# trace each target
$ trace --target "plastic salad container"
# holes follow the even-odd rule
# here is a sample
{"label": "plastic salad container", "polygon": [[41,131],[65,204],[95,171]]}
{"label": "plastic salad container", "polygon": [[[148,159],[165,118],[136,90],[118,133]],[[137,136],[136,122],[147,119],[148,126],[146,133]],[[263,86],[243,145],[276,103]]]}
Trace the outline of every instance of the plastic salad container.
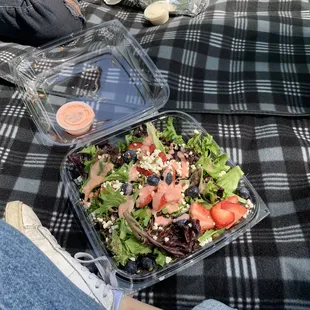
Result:
{"label": "plastic salad container", "polygon": [[[152,122],[161,130],[172,116],[176,132],[187,141],[193,134],[194,130],[202,131],[203,136],[207,134],[197,121],[186,113],[171,111],[161,113],[157,111],[165,105],[169,97],[169,87],[159,71],[143,49],[118,21],[114,20],[67,37],[40,48],[35,52],[14,60],[11,64],[12,73],[18,81],[23,100],[36,126],[41,142],[46,146],[59,146],[66,150],[72,148],[61,166],[61,176],[74,208],[97,257],[103,257],[99,265],[100,274],[106,282],[127,292],[137,291],[164,279],[192,265],[215,252],[255,225],[270,213],[268,209],[245,176],[240,181],[250,194],[254,207],[244,219],[215,238],[209,238],[207,243],[186,256],[165,263],[161,268],[154,268],[148,272],[130,273],[116,262],[102,240],[102,235],[95,229],[92,214],[88,212],[80,196],[80,189],[77,180],[81,181],[82,173],[69,159],[80,152],[84,148],[90,145],[100,146],[108,142],[115,147],[130,131],[147,122]],[[233,167],[233,162],[227,162]]]}
{"label": "plastic salad container", "polygon": [[[103,132],[107,133],[116,130],[141,118],[153,114],[166,103],[169,97],[169,88],[165,80],[152,61],[142,48],[119,21],[113,20],[53,42],[14,60],[11,64],[11,70],[19,84],[20,92],[24,94],[22,98],[36,126],[41,142],[47,146],[73,146],[88,140],[92,136]],[[79,136],[70,134],[57,123],[56,114],[60,108],[70,102],[83,102],[89,105],[93,110],[95,115],[91,128]]]}
{"label": "plastic salad container", "polygon": [[[83,203],[80,195],[79,186],[82,180],[82,176],[77,167],[70,159],[81,151],[85,145],[73,150],[68,154],[63,164],[61,173],[72,203],[80,220],[88,238],[97,257],[105,257],[104,261],[100,263],[102,268],[100,271],[103,278],[109,283],[127,291],[135,291],[144,288],[162,280],[192,265],[215,252],[239,236],[247,230],[255,225],[269,214],[269,210],[264,203],[246,177],[242,177],[240,184],[247,188],[250,193],[254,207],[248,215],[238,224],[234,226],[215,239],[183,258],[170,263],[161,268],[157,268],[149,272],[138,274],[130,274],[117,264],[104,244],[103,237],[94,227],[93,218]],[[156,128],[162,129],[167,122],[168,118],[173,118],[175,128],[178,134],[183,136],[184,141],[188,140],[196,130],[201,131],[203,136],[207,134],[197,121],[187,114],[182,112],[172,111],[167,111],[152,117],[123,128],[111,134],[88,141],[87,145],[94,145],[101,147],[108,143],[115,146],[121,141],[125,142],[125,136],[133,130],[146,122],[154,122]],[[228,161],[229,165],[234,166],[234,162]]]}

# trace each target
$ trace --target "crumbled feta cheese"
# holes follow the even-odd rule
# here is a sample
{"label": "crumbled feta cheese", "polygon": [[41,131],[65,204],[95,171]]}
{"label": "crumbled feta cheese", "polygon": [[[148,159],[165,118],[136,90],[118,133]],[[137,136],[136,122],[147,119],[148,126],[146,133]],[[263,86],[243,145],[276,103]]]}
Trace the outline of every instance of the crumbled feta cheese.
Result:
{"label": "crumbled feta cheese", "polygon": [[83,179],[80,175],[76,180],[78,181],[76,182],[82,183],[83,181]]}
{"label": "crumbled feta cheese", "polygon": [[113,224],[114,223],[110,220],[107,222],[103,222],[103,228],[106,229],[112,226]]}
{"label": "crumbled feta cheese", "polygon": [[142,189],[143,187],[140,183],[138,186],[139,189]]}
{"label": "crumbled feta cheese", "polygon": [[109,240],[109,238],[106,238],[105,241],[108,242]]}
{"label": "crumbled feta cheese", "polygon": [[153,238],[155,240],[159,239],[158,238],[158,237],[154,235]]}
{"label": "crumbled feta cheese", "polygon": [[201,133],[196,129],[192,132],[195,132],[193,133],[197,135]]}
{"label": "crumbled feta cheese", "polygon": [[193,164],[189,167],[193,170],[196,170],[196,166]]}
{"label": "crumbled feta cheese", "polygon": [[100,155],[98,155],[98,159],[101,159],[103,157]]}
{"label": "crumbled feta cheese", "polygon": [[153,230],[158,230],[158,224],[155,222],[153,226]]}
{"label": "crumbled feta cheese", "polygon": [[172,261],[172,258],[168,256],[167,255],[165,260],[167,265],[168,264]]}
{"label": "crumbled feta cheese", "polygon": [[190,223],[188,223],[188,227],[192,227],[192,224]]}
{"label": "crumbled feta cheese", "polygon": [[136,261],[137,260],[133,257],[128,258],[132,261]]}
{"label": "crumbled feta cheese", "polygon": [[164,239],[165,242],[168,242],[169,240],[168,236],[167,238],[166,236]]}
{"label": "crumbled feta cheese", "polygon": [[112,215],[111,217],[111,221],[115,221],[116,218]]}
{"label": "crumbled feta cheese", "polygon": [[118,225],[114,225],[110,228],[113,230],[118,229],[120,227]]}
{"label": "crumbled feta cheese", "polygon": [[253,209],[254,207],[254,205],[250,199],[247,199],[246,207],[249,209]]}
{"label": "crumbled feta cheese", "polygon": [[163,230],[163,228],[164,227],[160,226],[158,228],[159,231]]}

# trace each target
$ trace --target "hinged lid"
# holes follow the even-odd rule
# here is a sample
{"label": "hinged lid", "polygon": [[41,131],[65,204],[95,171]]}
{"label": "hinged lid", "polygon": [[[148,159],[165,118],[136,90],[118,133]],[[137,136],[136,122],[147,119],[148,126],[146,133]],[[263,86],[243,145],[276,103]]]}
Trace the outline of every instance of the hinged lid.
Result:
{"label": "hinged lid", "polygon": [[[35,53],[28,54],[12,63],[11,67],[15,77],[19,82],[24,101],[36,125],[43,143],[49,146],[74,146],[95,137],[110,133],[146,117],[157,113],[158,109],[165,105],[169,97],[169,86],[150,58],[138,43],[118,20],[113,20],[69,36],[38,49]],[[73,101],[81,101],[90,105],[95,113],[95,119],[90,131],[78,137],[69,134],[59,126],[56,120],[56,113],[64,104]]]}

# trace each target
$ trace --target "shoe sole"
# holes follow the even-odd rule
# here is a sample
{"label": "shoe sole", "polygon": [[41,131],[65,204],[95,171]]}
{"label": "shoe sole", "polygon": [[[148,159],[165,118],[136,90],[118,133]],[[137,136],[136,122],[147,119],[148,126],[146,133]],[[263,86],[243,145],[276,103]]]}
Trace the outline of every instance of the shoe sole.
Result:
{"label": "shoe sole", "polygon": [[14,202],[10,202],[6,205],[5,212],[5,221],[12,226],[21,232],[24,233],[22,218],[22,207],[23,203],[20,201],[12,201]]}

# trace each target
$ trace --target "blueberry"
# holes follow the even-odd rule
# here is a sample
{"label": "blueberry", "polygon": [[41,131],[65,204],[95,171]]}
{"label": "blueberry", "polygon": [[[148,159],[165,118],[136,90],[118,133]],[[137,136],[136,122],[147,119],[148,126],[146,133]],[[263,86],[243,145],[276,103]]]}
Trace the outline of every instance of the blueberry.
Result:
{"label": "blueberry", "polygon": [[123,158],[126,164],[127,162],[127,164],[130,163],[132,161],[134,161],[135,162],[137,158],[136,152],[132,150],[127,150],[125,153],[124,151]]}
{"label": "blueberry", "polygon": [[177,225],[181,227],[188,223],[188,220],[182,219],[184,220],[179,220],[175,219],[178,220],[174,223]]}
{"label": "blueberry", "polygon": [[156,175],[151,175],[147,177],[147,184],[153,186],[157,186],[160,180],[160,178]]}
{"label": "blueberry", "polygon": [[165,181],[169,186],[172,182],[172,173],[170,172],[168,172],[166,178],[165,177]]}
{"label": "blueberry", "polygon": [[133,188],[132,184],[123,183],[121,186],[120,190],[126,195],[128,195],[132,194]]}
{"label": "blueberry", "polygon": [[190,186],[187,190],[186,188],[185,195],[186,196],[188,196],[194,198],[198,196],[199,194],[199,189],[198,187],[194,185],[195,186]]}
{"label": "blueberry", "polygon": [[95,222],[94,225],[94,227],[96,231],[100,231],[101,228],[99,222]]}
{"label": "blueberry", "polygon": [[143,257],[141,260],[140,264],[141,268],[142,269],[146,271],[150,271],[154,269],[155,265],[154,260],[152,258],[148,257]]}
{"label": "blueberry", "polygon": [[125,266],[126,273],[127,272],[131,274],[136,274],[137,272],[137,263],[134,261],[128,260],[128,261]]}
{"label": "blueberry", "polygon": [[250,199],[251,197],[249,190],[245,187],[240,187],[238,190],[238,192],[239,196],[245,199]]}

